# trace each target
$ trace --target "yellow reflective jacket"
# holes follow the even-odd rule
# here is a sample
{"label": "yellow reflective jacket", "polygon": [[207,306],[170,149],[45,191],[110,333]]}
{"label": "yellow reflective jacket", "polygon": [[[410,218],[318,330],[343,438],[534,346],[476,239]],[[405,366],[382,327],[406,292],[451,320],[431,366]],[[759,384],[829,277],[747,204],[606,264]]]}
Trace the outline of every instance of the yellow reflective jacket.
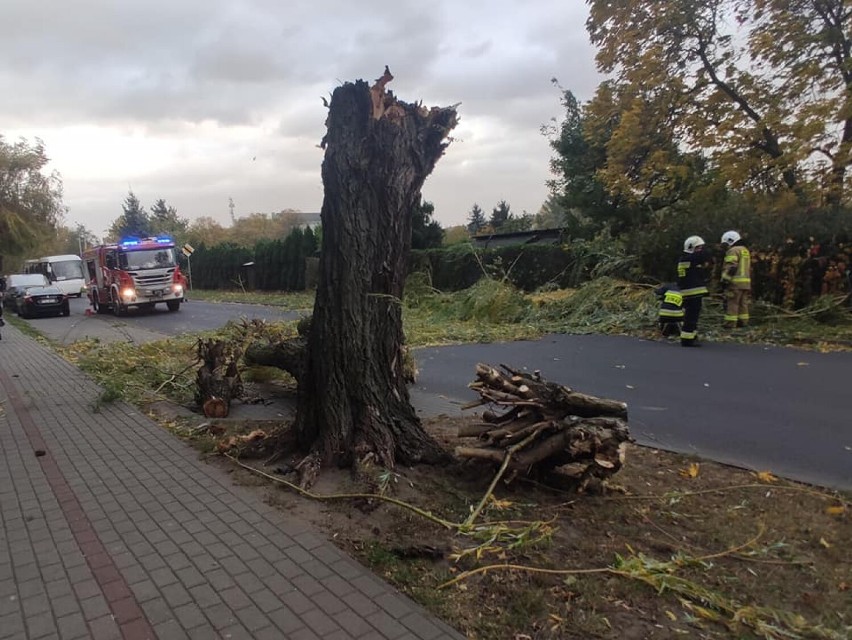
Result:
{"label": "yellow reflective jacket", "polygon": [[735,245],[728,249],[725,256],[722,274],[722,282],[728,282],[736,289],[740,289],[751,290],[751,259],[749,250],[745,246],[739,245]]}

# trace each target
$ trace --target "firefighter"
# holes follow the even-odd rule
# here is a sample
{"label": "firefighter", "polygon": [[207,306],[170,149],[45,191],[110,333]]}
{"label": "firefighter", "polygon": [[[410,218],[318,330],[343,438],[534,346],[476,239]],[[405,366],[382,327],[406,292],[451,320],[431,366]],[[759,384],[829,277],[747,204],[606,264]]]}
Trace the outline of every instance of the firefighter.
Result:
{"label": "firefighter", "polygon": [[664,337],[674,336],[680,333],[684,315],[683,302],[683,298],[677,288],[674,284],[663,284],[654,291],[660,301],[660,305],[658,313],[658,320],[661,333]]}
{"label": "firefighter", "polygon": [[726,309],[724,317],[724,324],[725,328],[746,327],[749,323],[749,308],[751,293],[751,262],[749,250],[744,246],[740,234],[733,229],[724,233],[721,238],[721,243],[726,249],[721,278],[721,284],[726,300]]}
{"label": "firefighter", "polygon": [[695,235],[687,238],[684,243],[683,252],[677,264],[677,284],[683,299],[684,319],[680,334],[681,345],[685,347],[696,347],[701,346],[697,338],[697,326],[702,307],[702,298],[708,294],[705,266],[709,259],[708,255],[704,252],[705,244],[700,236]]}

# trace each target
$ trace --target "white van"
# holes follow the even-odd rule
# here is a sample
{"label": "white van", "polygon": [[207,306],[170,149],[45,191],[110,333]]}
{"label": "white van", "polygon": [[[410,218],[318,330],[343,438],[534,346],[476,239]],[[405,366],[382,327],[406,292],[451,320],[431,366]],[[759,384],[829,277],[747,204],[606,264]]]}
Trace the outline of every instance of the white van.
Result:
{"label": "white van", "polygon": [[46,256],[34,261],[28,261],[25,268],[28,273],[42,273],[66,295],[80,297],[86,292],[86,280],[84,276],[83,263],[79,256],[72,254],[68,255]]}

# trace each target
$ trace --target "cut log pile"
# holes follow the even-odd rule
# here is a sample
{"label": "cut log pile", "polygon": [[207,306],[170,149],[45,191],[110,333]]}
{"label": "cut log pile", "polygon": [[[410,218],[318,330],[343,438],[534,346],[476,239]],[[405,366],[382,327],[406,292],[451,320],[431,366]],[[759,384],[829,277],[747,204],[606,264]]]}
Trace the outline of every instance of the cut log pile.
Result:
{"label": "cut log pile", "polygon": [[631,441],[628,428],[626,403],[580,393],[568,387],[544,380],[538,372],[531,374],[500,365],[504,372],[482,363],[476,366],[476,380],[468,386],[480,394],[480,399],[464,408],[486,405],[502,408],[502,412],[487,410],[482,413],[482,422],[461,426],[458,437],[476,438],[479,442],[474,446],[457,447],[456,454],[461,457],[503,463],[511,473],[538,477],[557,468],[577,478],[582,489],[593,479],[604,480],[622,468],[627,443]]}

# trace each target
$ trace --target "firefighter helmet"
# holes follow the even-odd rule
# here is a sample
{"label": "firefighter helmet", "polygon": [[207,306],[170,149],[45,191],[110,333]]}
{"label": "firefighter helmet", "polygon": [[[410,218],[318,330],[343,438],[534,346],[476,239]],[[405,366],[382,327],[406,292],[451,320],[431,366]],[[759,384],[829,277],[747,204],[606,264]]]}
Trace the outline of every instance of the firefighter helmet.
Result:
{"label": "firefighter helmet", "polygon": [[724,233],[721,238],[721,243],[728,246],[732,246],[741,239],[740,235],[736,230],[731,230]]}
{"label": "firefighter helmet", "polygon": [[695,251],[695,249],[705,244],[703,239],[699,236],[695,235],[687,238],[684,243],[684,252],[691,254]]}

